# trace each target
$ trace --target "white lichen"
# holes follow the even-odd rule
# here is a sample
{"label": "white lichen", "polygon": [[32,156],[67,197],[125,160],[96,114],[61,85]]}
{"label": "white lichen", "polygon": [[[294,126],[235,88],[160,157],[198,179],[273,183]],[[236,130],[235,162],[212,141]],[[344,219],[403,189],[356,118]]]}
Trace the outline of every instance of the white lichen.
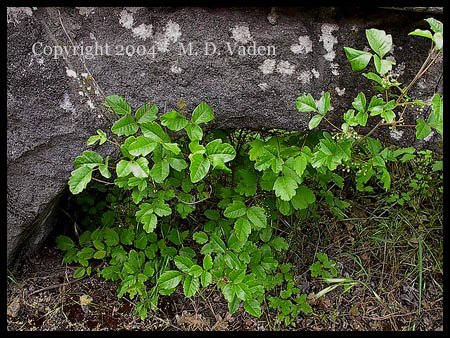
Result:
{"label": "white lichen", "polygon": [[276,64],[276,60],[272,59],[268,59],[264,60],[263,64],[259,66],[259,68],[262,72],[264,74],[272,74],[274,70]]}
{"label": "white lichen", "polygon": [[338,43],[338,40],[332,33],[340,28],[337,25],[333,24],[323,24],[321,27],[321,31],[322,33],[319,38],[319,42],[322,42],[324,48],[327,52],[323,57],[328,61],[333,61],[336,55],[335,51],[334,50],[334,45]]}
{"label": "white lichen", "polygon": [[14,25],[20,23],[20,20],[26,17],[26,16],[30,16],[30,18],[33,14],[32,8],[28,7],[7,7],[7,23],[13,23]]}
{"label": "white lichen", "polygon": [[173,64],[170,69],[171,72],[177,74],[178,74],[182,73],[183,69],[176,64]]}
{"label": "white lichen", "polygon": [[423,141],[428,142],[434,135],[434,131],[432,130],[430,134],[423,139]]}
{"label": "white lichen", "polygon": [[313,75],[315,78],[319,78],[320,76],[320,74],[314,67],[311,71]]}
{"label": "white lichen", "polygon": [[337,63],[332,63],[330,64],[331,68],[331,71],[333,75],[337,76],[339,75],[339,71],[338,70],[339,64]]}
{"label": "white lichen", "polygon": [[306,85],[306,84],[310,83],[311,80],[313,76],[312,72],[309,70],[305,70],[301,72],[298,78],[302,83],[302,84]]}
{"label": "white lichen", "polygon": [[68,93],[65,93],[62,101],[59,106],[61,108],[66,111],[68,111],[74,113],[76,112],[76,110],[71,101],[70,102],[70,97]]}
{"label": "white lichen", "polygon": [[88,17],[89,15],[94,13],[95,7],[76,7],[76,9],[78,9],[80,15]]}
{"label": "white lichen", "polygon": [[133,14],[128,12],[127,10],[123,10],[120,12],[120,16],[119,21],[120,25],[127,29],[131,29],[133,27],[134,21]]}
{"label": "white lichen", "polygon": [[295,54],[300,54],[304,55],[309,53],[312,52],[312,42],[308,35],[304,35],[306,36],[300,36],[298,39],[298,44],[295,44],[290,47],[291,51]]}
{"label": "white lichen", "polygon": [[343,96],[345,94],[346,88],[340,89],[339,87],[335,87],[335,90],[338,95],[339,96]]}
{"label": "white lichen", "polygon": [[77,73],[74,71],[68,68],[66,68],[66,75],[69,77],[77,78]]}
{"label": "white lichen", "polygon": [[181,29],[179,24],[170,20],[167,23],[163,33],[155,33],[155,45],[158,50],[163,53],[169,51],[169,45],[172,41],[172,43],[176,43],[182,34]]}
{"label": "white lichen", "polygon": [[394,129],[390,131],[390,136],[395,139],[398,140],[400,140],[404,132],[402,130]]}
{"label": "white lichen", "polygon": [[243,44],[245,44],[253,40],[249,30],[249,27],[245,25],[236,25],[231,29],[232,37],[236,42]]}
{"label": "white lichen", "polygon": [[86,103],[91,109],[94,109],[95,107],[91,100],[87,100]]}
{"label": "white lichen", "polygon": [[291,75],[294,73],[295,69],[295,65],[291,65],[288,61],[280,61],[278,64],[277,68],[277,72],[283,75]]}
{"label": "white lichen", "polygon": [[268,84],[264,82],[265,83],[260,83],[259,82],[258,87],[264,91],[265,91],[269,88]]}
{"label": "white lichen", "polygon": [[134,36],[141,39],[145,41],[148,38],[152,36],[152,26],[151,24],[147,25],[143,23],[142,24],[132,29],[133,36]]}

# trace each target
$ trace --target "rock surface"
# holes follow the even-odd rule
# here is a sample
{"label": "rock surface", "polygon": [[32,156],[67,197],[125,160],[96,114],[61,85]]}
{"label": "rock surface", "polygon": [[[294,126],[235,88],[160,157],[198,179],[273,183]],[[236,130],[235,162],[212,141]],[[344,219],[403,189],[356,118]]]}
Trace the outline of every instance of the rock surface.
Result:
{"label": "rock surface", "polygon": [[[217,117],[216,126],[223,128],[249,128],[253,129],[276,128],[306,130],[310,115],[296,112],[294,104],[296,96],[309,91],[316,99],[322,91],[330,91],[334,108],[331,120],[335,122],[359,91],[371,89],[369,83],[360,75],[352,73],[342,49],[344,45],[362,49],[367,45],[364,32],[365,28],[380,28],[393,35],[395,59],[400,82],[406,82],[412,79],[426,57],[429,45],[425,39],[410,37],[407,33],[417,28],[427,28],[423,21],[429,14],[378,9],[364,10],[333,8],[138,8],[100,8],[90,7],[68,8],[8,8],[7,17],[7,176],[7,259],[9,267],[37,248],[51,229],[54,207],[65,188],[75,156],[85,149],[84,141],[98,128],[109,129],[112,117],[102,108],[104,95],[119,94],[125,96],[134,107],[149,101],[157,103],[162,110],[175,108],[182,99],[190,112],[198,102],[205,100],[213,107]],[[433,92],[442,88],[442,59],[413,89],[419,98],[429,99]],[[408,145],[414,143],[414,129],[394,134],[384,133],[382,138]],[[421,112],[412,112],[406,119],[406,123],[413,122]],[[217,54],[207,55],[215,46]],[[251,55],[253,45],[259,55]],[[422,147],[426,142],[415,143]]]}

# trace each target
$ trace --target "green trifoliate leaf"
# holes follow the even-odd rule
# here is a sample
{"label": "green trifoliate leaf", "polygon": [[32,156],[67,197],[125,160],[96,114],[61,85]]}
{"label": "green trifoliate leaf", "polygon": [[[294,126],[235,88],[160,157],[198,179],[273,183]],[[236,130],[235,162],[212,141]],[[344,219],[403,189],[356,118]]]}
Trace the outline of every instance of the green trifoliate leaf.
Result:
{"label": "green trifoliate leaf", "polygon": [[352,103],[352,106],[359,112],[364,112],[366,109],[366,98],[364,94],[365,93],[360,92],[357,96]]}
{"label": "green trifoliate leaf", "polygon": [[135,116],[136,122],[139,124],[147,123],[156,120],[158,111],[158,107],[156,104],[150,103],[145,103],[136,111]]}
{"label": "green trifoliate leaf", "polygon": [[376,82],[377,83],[381,86],[383,85],[383,81],[381,77],[378,75],[372,72],[367,72],[369,73],[363,73],[362,75],[368,79],[369,79]]}
{"label": "green trifoliate leaf", "polygon": [[200,285],[198,277],[195,277],[188,275],[185,278],[183,285],[183,289],[184,295],[188,298],[189,298],[195,295],[199,289]]}
{"label": "green trifoliate leaf", "polygon": [[170,172],[169,163],[167,159],[164,159],[160,161],[155,163],[154,164],[150,172],[150,175],[156,183],[162,183],[168,176]]}
{"label": "green trifoliate leaf", "polygon": [[203,272],[201,276],[201,283],[203,288],[205,288],[212,283],[213,279],[212,275],[211,273],[207,271],[203,271]]}
{"label": "green trifoliate leaf", "polygon": [[167,158],[167,162],[168,161],[170,166],[177,171],[181,171],[187,168],[188,166],[185,160],[180,158]]}
{"label": "green trifoliate leaf", "polygon": [[427,30],[415,29],[414,31],[409,33],[408,35],[424,37],[427,38],[432,39],[433,35],[429,30]]}
{"label": "green trifoliate leaf", "polygon": [[193,238],[197,243],[202,244],[206,244],[204,243],[208,242],[208,236],[205,232],[201,231],[200,231],[193,233]]}
{"label": "green trifoliate leaf", "polygon": [[195,183],[200,181],[207,175],[210,168],[210,161],[201,154],[191,154],[190,156],[189,154],[190,162],[190,167],[189,165],[191,182]]}
{"label": "green trifoliate leaf", "polygon": [[128,114],[116,121],[111,128],[111,131],[115,134],[119,136],[127,136],[135,134],[138,131],[139,127],[134,120],[133,117]]}
{"label": "green trifoliate leaf", "polygon": [[131,162],[126,160],[120,160],[116,165],[116,173],[118,177],[124,177],[130,174],[131,172]]}
{"label": "green trifoliate leaf", "polygon": [[87,184],[91,181],[92,177],[92,169],[88,166],[82,166],[77,169],[71,172],[71,176],[68,183],[70,192],[75,195],[81,192],[86,188]]}
{"label": "green trifoliate leaf", "polygon": [[324,116],[322,115],[317,115],[319,114],[315,115],[314,115],[309,122],[308,126],[309,130],[311,130],[317,127],[320,123]]}
{"label": "green trifoliate leaf", "polygon": [[267,224],[267,216],[266,216],[264,208],[260,207],[256,207],[254,206],[247,209],[247,217],[254,227],[258,229],[265,228]]}
{"label": "green trifoliate leaf", "polygon": [[391,50],[392,46],[392,35],[388,34],[383,30],[379,30],[374,28],[372,29],[366,29],[366,36],[370,46],[375,53],[381,58],[382,58]]}
{"label": "green trifoliate leaf", "polygon": [[299,112],[317,112],[317,108],[316,103],[314,99],[311,94],[308,94],[300,96],[296,99],[296,107]]}
{"label": "green trifoliate leaf", "polygon": [[195,264],[191,266],[188,272],[188,274],[194,277],[200,277],[203,271],[202,267],[196,264]]}
{"label": "green trifoliate leaf", "polygon": [[203,136],[203,132],[200,126],[196,125],[198,124],[189,123],[185,128],[186,131],[188,136],[191,141],[198,141],[202,140]]}
{"label": "green trifoliate leaf", "polygon": [[394,121],[395,117],[395,113],[391,110],[383,110],[381,113],[381,117],[388,123],[392,123]]}
{"label": "green trifoliate leaf", "polygon": [[213,261],[211,255],[208,254],[204,256],[203,262],[203,266],[204,270],[210,270],[213,266]]}
{"label": "green trifoliate leaf", "polygon": [[184,273],[189,273],[190,268],[195,264],[193,260],[190,258],[186,256],[179,256],[179,255],[174,257],[174,262],[178,269]]}
{"label": "green trifoliate leaf", "polygon": [[275,180],[273,188],[275,192],[275,195],[285,201],[290,201],[295,194],[295,190],[297,189],[298,185],[296,181],[292,178],[288,176],[280,176]]}
{"label": "green trifoliate leaf", "polygon": [[157,283],[160,288],[164,290],[170,290],[176,288],[178,285],[183,279],[183,274],[179,271],[173,270],[169,270],[171,271],[167,271],[160,275],[158,279]]}
{"label": "green trifoliate leaf", "polygon": [[430,126],[422,119],[418,119],[417,121],[416,130],[416,138],[420,140],[422,140],[428,136],[431,132],[432,131]]}
{"label": "green trifoliate leaf", "polygon": [[433,40],[435,44],[437,50],[441,50],[443,47],[443,34],[440,32],[438,32],[433,35]]}
{"label": "green trifoliate leaf", "polygon": [[222,169],[225,167],[225,163],[230,161],[234,159],[236,155],[236,151],[230,144],[226,143],[222,143],[222,139],[217,139],[210,142],[206,145],[206,151],[207,155],[211,162],[214,168]]}
{"label": "green trifoliate leaf", "polygon": [[430,26],[430,28],[434,31],[432,32],[439,33],[443,33],[443,23],[438,20],[437,20],[433,18],[428,18],[424,20],[427,21]]}
{"label": "green trifoliate leaf", "polygon": [[359,71],[365,69],[370,61],[372,56],[372,54],[368,52],[362,51],[347,47],[344,47],[344,51],[353,71]]}
{"label": "green trifoliate leaf", "polygon": [[306,166],[307,162],[306,158],[302,156],[295,157],[297,158],[292,157],[290,158],[283,164],[282,169],[283,174],[292,178],[299,184],[302,183],[303,179],[302,176]]}
{"label": "green trifoliate leaf", "polygon": [[170,137],[169,136],[162,128],[158,123],[154,122],[147,122],[149,123],[144,123],[141,125],[141,129],[144,136],[155,142],[160,143],[170,143],[171,141]]}
{"label": "green trifoliate leaf", "polygon": [[188,120],[182,115],[176,111],[172,111],[165,114],[160,118],[161,122],[161,124],[165,126],[169,129],[173,131],[178,131],[184,128],[188,125]]}
{"label": "green trifoliate leaf", "polygon": [[152,205],[153,211],[159,216],[167,216],[171,215],[172,211],[169,205],[170,204],[165,203],[164,200],[159,200],[159,199],[155,201],[154,201]]}
{"label": "green trifoliate leaf", "polygon": [[108,155],[105,159],[105,163],[99,164],[98,168],[101,175],[106,178],[110,178],[111,176],[111,174],[108,167],[109,157]]}
{"label": "green trifoliate leaf", "polygon": [[131,108],[129,104],[123,97],[116,95],[111,95],[106,98],[106,103],[116,114],[121,115],[126,115],[131,113]]}
{"label": "green trifoliate leaf", "polygon": [[255,299],[251,299],[244,302],[244,309],[251,315],[258,318],[260,317],[262,313],[260,303]]}
{"label": "green trifoliate leaf", "polygon": [[73,240],[68,237],[63,235],[60,235],[56,238],[57,248],[63,251],[67,251],[72,248],[75,247],[75,242],[74,244]]}
{"label": "green trifoliate leaf", "polygon": [[246,241],[251,232],[251,225],[247,217],[241,217],[236,220],[236,221],[234,225],[234,229],[236,234],[237,239],[240,241]]}
{"label": "green trifoliate leaf", "polygon": [[368,118],[368,113],[364,111],[359,111],[357,115],[355,116],[354,121],[358,124],[362,126],[366,126]]}
{"label": "green trifoliate leaf", "polygon": [[369,104],[368,111],[370,111],[371,114],[369,115],[373,116],[380,115],[384,108],[385,104],[386,104],[384,100],[375,96],[373,96]]}
{"label": "green trifoliate leaf", "polygon": [[381,75],[384,75],[392,69],[392,65],[393,65],[397,64],[394,62],[389,60],[381,59],[376,55],[374,55],[374,63],[376,71]]}
{"label": "green trifoliate leaf", "polygon": [[194,110],[192,115],[191,122],[198,125],[202,123],[206,123],[212,121],[214,118],[214,116],[212,108],[205,102],[201,102]]}
{"label": "green trifoliate leaf", "polygon": [[320,115],[325,116],[327,113],[329,109],[331,104],[330,101],[330,93],[328,92],[324,92],[324,93],[321,97],[317,103],[317,108]]}
{"label": "green trifoliate leaf", "polygon": [[308,205],[314,203],[316,199],[314,193],[308,188],[304,186],[300,186],[297,190],[296,195],[292,198],[291,202],[293,206],[296,210],[307,209]]}
{"label": "green trifoliate leaf", "polygon": [[92,169],[103,163],[103,160],[102,156],[97,153],[93,151],[85,151],[75,159],[74,164],[75,168],[78,168],[82,166],[87,166]]}
{"label": "green trifoliate leaf", "polygon": [[437,94],[435,94],[432,99],[432,110],[428,118],[428,122],[429,126],[433,128],[442,136],[443,132],[443,99],[441,95]]}
{"label": "green trifoliate leaf", "polygon": [[148,177],[150,173],[148,166],[148,161],[145,157],[141,157],[134,161],[130,161],[129,168],[130,166],[130,171],[135,177],[142,178]]}
{"label": "green trifoliate leaf", "polygon": [[162,143],[163,148],[171,152],[176,155],[178,155],[181,151],[177,143]]}
{"label": "green trifoliate leaf", "polygon": [[145,156],[152,152],[156,147],[157,143],[150,139],[144,136],[139,136],[129,145],[127,149],[130,154],[134,156]]}
{"label": "green trifoliate leaf", "polygon": [[247,214],[247,208],[244,202],[236,200],[237,201],[234,201],[230,204],[227,207],[224,211],[224,216],[228,218],[238,218]]}

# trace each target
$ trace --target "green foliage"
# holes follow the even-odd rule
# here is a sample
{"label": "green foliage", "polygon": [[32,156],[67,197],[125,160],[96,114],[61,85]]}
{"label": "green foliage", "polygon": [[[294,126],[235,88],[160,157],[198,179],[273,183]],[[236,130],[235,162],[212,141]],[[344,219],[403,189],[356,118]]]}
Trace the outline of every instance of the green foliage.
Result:
{"label": "green foliage", "polygon": [[[331,108],[331,94],[325,91],[316,101],[311,94],[303,94],[296,99],[295,106],[300,113],[312,113],[308,132],[271,131],[265,134],[204,129],[205,125],[214,120],[213,110],[205,101],[197,105],[190,116],[182,109],[159,113],[159,109],[154,103],[146,103],[133,112],[129,102],[117,95],[108,96],[106,106],[119,117],[111,128],[112,136],[101,130],[87,140],[87,145],[102,145],[108,141],[119,148],[120,156],[113,161],[92,150],[85,151],[74,160],[74,167],[69,180],[69,189],[77,198],[84,212],[89,215],[81,224],[85,230],[76,241],[65,236],[57,237],[57,247],[65,252],[64,262],[78,265],[73,278],[80,278],[93,274],[118,283],[118,297],[127,296],[136,303],[135,311],[143,320],[158,307],[158,298],[180,291],[188,298],[201,294],[204,288],[217,288],[228,302],[228,310],[232,315],[241,309],[259,318],[267,306],[277,311],[278,320],[286,325],[295,325],[296,317],[311,313],[312,309],[295,284],[290,264],[283,261],[285,252],[290,247],[279,224],[280,215],[304,218],[315,213],[316,208],[327,206],[340,219],[352,205],[338,198],[345,184],[351,183],[362,193],[391,189],[390,162],[414,160],[418,154],[413,147],[404,148],[386,147],[370,133],[361,136],[356,128],[368,126],[370,119],[379,119],[376,126],[401,127],[404,110],[410,107],[431,107],[431,114],[417,122],[417,138],[424,139],[433,129],[442,136],[443,98],[437,93],[430,102],[410,99],[405,88],[390,75],[394,63],[384,58],[392,50],[392,37],[381,30],[369,29],[365,35],[374,54],[346,47],[344,51],[354,72],[365,69],[373,58],[374,72],[363,73],[364,77],[376,83],[375,90],[382,92],[382,96],[359,92],[344,115],[340,129],[325,117]],[[337,276],[336,263],[323,253],[317,253],[317,260],[310,268],[311,276],[327,279]],[[443,31],[439,21],[428,20],[433,31],[434,51],[441,50],[434,36]],[[421,178],[417,176],[417,182],[410,181],[411,190],[425,191]],[[409,197],[406,193],[390,197],[393,203],[406,203]],[[336,129],[332,133],[316,130],[319,125],[326,122]],[[97,188],[104,200],[97,201],[85,190]],[[442,171],[442,163],[435,162],[432,171]],[[413,35],[429,37],[431,33],[417,32]],[[109,184],[103,185],[105,178]]]}

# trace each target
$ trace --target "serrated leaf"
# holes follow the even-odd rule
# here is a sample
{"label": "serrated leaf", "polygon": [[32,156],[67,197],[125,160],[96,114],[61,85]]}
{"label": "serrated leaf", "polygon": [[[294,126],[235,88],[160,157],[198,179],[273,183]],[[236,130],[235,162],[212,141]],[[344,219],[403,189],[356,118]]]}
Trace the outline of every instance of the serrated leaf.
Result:
{"label": "serrated leaf", "polygon": [[306,209],[307,208],[309,204],[311,204],[315,202],[315,196],[313,192],[308,188],[304,186],[300,186],[297,190],[296,195],[292,198],[291,202],[293,206],[296,210]]}
{"label": "serrated leaf", "polygon": [[183,289],[184,295],[188,298],[189,298],[195,295],[199,289],[200,285],[198,277],[195,277],[188,275],[185,278],[183,285]]}
{"label": "serrated leaf", "polygon": [[200,231],[193,233],[193,238],[197,243],[202,244],[206,244],[204,243],[208,242],[208,236],[205,232],[201,231]]}
{"label": "serrated leaf", "polygon": [[190,164],[189,168],[190,172],[190,178],[192,183],[195,183],[200,181],[207,175],[210,168],[210,161],[201,154],[192,154],[188,157],[190,157]]}
{"label": "serrated leaf", "polygon": [[222,168],[226,162],[228,162],[234,159],[236,155],[236,152],[233,146],[227,143],[222,143],[222,139],[217,139],[210,142],[206,145],[206,151],[207,155],[211,162],[214,168],[218,167]]}
{"label": "serrated leaf", "polygon": [[391,50],[392,46],[392,35],[388,34],[383,30],[379,30],[374,28],[366,30],[366,37],[370,46],[375,53],[381,58],[382,58]]}
{"label": "serrated leaf", "polygon": [[192,115],[191,122],[198,125],[202,123],[206,123],[212,121],[214,118],[214,116],[212,108],[205,102],[201,102],[194,110]]}
{"label": "serrated leaf", "polygon": [[201,275],[201,283],[203,288],[205,288],[212,283],[213,277],[211,273],[207,271],[203,271]]}
{"label": "serrated leaf", "polygon": [[138,131],[139,127],[134,120],[132,116],[128,115],[125,115],[125,116],[116,121],[111,128],[111,131],[115,134],[119,136],[127,136],[135,134]]}
{"label": "serrated leaf", "polygon": [[255,299],[251,299],[244,302],[244,309],[251,315],[258,318],[260,317],[262,313],[260,303]]}
{"label": "serrated leaf", "polygon": [[140,220],[142,224],[143,222],[143,229],[148,233],[150,233],[154,231],[156,227],[157,223],[157,217],[155,214],[151,213],[152,214],[145,214]]}
{"label": "serrated leaf", "polygon": [[372,54],[368,52],[362,51],[347,47],[344,47],[344,51],[353,71],[358,71],[362,70],[367,67],[371,59],[372,55]]}
{"label": "serrated leaf", "polygon": [[86,166],[82,166],[77,169],[71,172],[71,176],[68,183],[70,192],[75,195],[81,192],[86,188],[87,184],[91,181],[92,177],[92,170],[90,167]]}
{"label": "serrated leaf", "polygon": [[277,251],[287,250],[289,248],[289,244],[286,241],[286,240],[281,237],[275,237],[275,238],[271,240],[269,244]]}
{"label": "serrated leaf", "polygon": [[113,95],[106,97],[106,103],[115,113],[119,115],[123,115],[130,114],[131,112],[131,108],[128,102],[122,97],[118,95]]}
{"label": "serrated leaf", "polygon": [[138,178],[145,178],[149,176],[150,172],[148,166],[148,160],[144,157],[140,157],[135,161],[131,161],[129,165],[130,171],[133,175],[134,176]]}
{"label": "serrated leaf", "polygon": [[316,103],[314,99],[311,94],[308,94],[297,97],[296,102],[296,107],[299,112],[317,112],[317,108]]}
{"label": "serrated leaf", "polygon": [[191,267],[195,264],[191,258],[184,256],[175,256],[174,258],[174,262],[178,269],[184,273],[188,273]]}
{"label": "serrated leaf", "polygon": [[104,231],[104,240],[106,244],[106,245],[111,247],[116,245],[119,244],[119,236],[116,231],[110,228],[105,228]]}
{"label": "serrated leaf", "polygon": [[166,290],[170,290],[176,288],[183,278],[183,274],[179,271],[174,270],[170,270],[163,273],[162,273],[158,279],[157,283],[161,289]]}
{"label": "serrated leaf", "polygon": [[176,155],[178,155],[181,151],[177,143],[162,143],[163,148],[167,150]]}
{"label": "serrated leaf", "polygon": [[148,138],[144,136],[138,136],[128,147],[128,152],[134,156],[145,156],[152,152],[156,147],[157,143]]}
{"label": "serrated leaf", "polygon": [[146,123],[154,121],[157,117],[158,111],[158,107],[156,104],[150,103],[145,103],[136,111],[135,116],[136,122],[140,124]]}
{"label": "serrated leaf", "polygon": [[234,228],[236,235],[237,239],[240,241],[246,241],[251,232],[251,225],[247,217],[240,217],[235,221]]}
{"label": "serrated leaf", "polygon": [[247,209],[247,217],[254,227],[258,229],[265,228],[267,225],[267,216],[266,216],[264,208],[254,206]]}
{"label": "serrated leaf", "polygon": [[203,266],[204,270],[210,270],[213,266],[213,261],[211,255],[208,254],[204,256],[203,262]]}
{"label": "serrated leaf", "polygon": [[169,112],[161,116],[160,121],[161,119],[161,124],[165,126],[169,129],[173,131],[178,131],[186,127],[188,123],[188,120],[182,115],[176,111],[175,110],[170,112]]}
{"label": "serrated leaf", "polygon": [[105,159],[105,163],[99,164],[98,168],[101,175],[106,178],[110,178],[111,177],[111,173],[110,173],[108,165],[109,161],[109,157],[108,155]]}
{"label": "serrated leaf", "polygon": [[224,211],[224,216],[228,218],[238,218],[247,214],[247,208],[244,202],[236,200],[237,201],[234,201],[230,204],[227,207]]}
{"label": "serrated leaf", "polygon": [[433,128],[442,136],[443,132],[443,100],[442,96],[438,94],[434,94],[432,98],[432,110],[428,118],[428,122],[429,126]]}
{"label": "serrated leaf", "polygon": [[193,264],[189,269],[188,274],[194,277],[200,277],[203,271],[202,267],[196,264]]}
{"label": "serrated leaf", "polygon": [[292,178],[288,176],[280,176],[275,180],[273,188],[276,196],[281,198],[282,200],[287,201],[291,200],[294,195],[295,197],[295,190],[297,189],[298,185],[296,181]]}

